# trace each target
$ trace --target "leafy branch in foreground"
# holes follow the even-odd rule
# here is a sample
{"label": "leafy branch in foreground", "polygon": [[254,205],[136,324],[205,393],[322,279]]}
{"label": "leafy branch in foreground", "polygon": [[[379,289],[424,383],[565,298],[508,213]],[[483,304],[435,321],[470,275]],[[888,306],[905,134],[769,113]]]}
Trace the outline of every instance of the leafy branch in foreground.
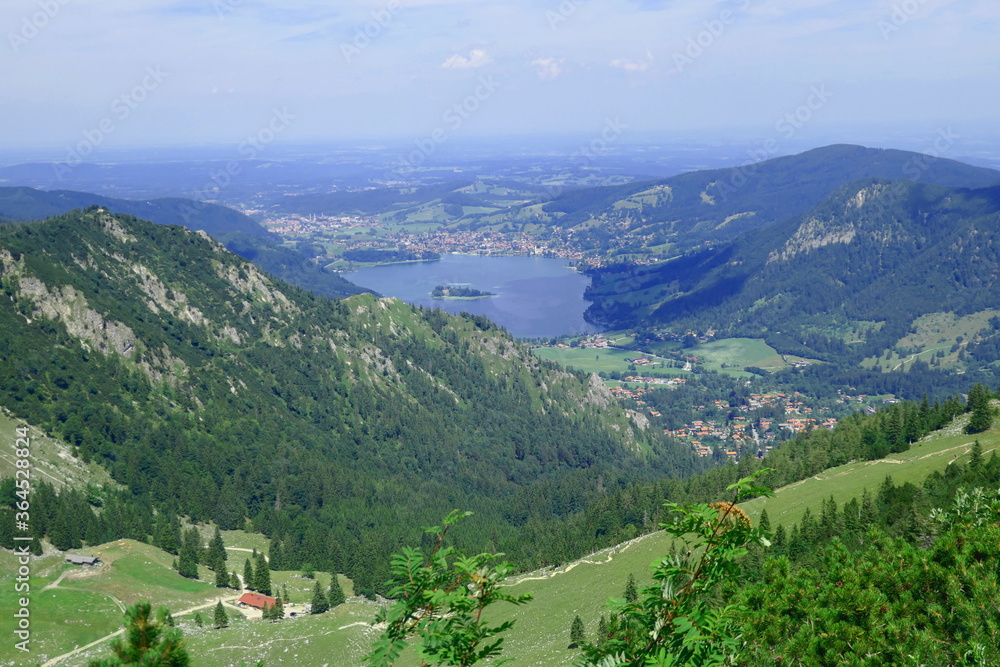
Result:
{"label": "leafy branch in foreground", "polygon": [[402,553],[394,556],[391,563],[390,595],[396,602],[378,613],[374,623],[386,623],[386,628],[365,661],[371,667],[390,667],[413,637],[419,637],[422,643],[416,650],[422,665],[451,665],[464,667],[500,654],[503,638],[498,635],[513,626],[513,620],[490,626],[481,620],[484,609],[498,601],[521,605],[532,599],[529,594],[514,596],[502,592],[499,588],[512,569],[508,563],[498,561],[502,554],[485,553],[467,557],[444,543],[449,527],[472,513],[454,510],[444,519],[441,526],[426,528],[424,532],[437,536],[435,546],[428,556],[413,548],[404,547]]}
{"label": "leafy branch in foreground", "polygon": [[582,665],[613,667],[624,665],[638,665],[668,667],[721,665],[732,659],[741,644],[734,620],[735,604],[713,609],[706,593],[716,585],[739,576],[738,559],[747,553],[750,544],[769,545],[766,529],[752,527],[750,519],[736,503],[754,496],[773,496],[771,489],[756,485],[757,478],[771,470],[764,469],[729,486],[727,490],[733,493],[731,501],[708,504],[664,505],[676,515],[673,521],[661,525],[665,531],[688,546],[687,555],[666,557],[653,565],[654,585],[642,589],[640,600],[611,600],[612,616],[606,636],[599,637],[596,644],[584,644]]}

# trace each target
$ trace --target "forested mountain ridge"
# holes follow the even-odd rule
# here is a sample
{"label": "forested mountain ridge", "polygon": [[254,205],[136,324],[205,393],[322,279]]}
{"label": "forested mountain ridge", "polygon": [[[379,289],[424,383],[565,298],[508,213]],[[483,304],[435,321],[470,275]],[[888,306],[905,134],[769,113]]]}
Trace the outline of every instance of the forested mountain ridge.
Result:
{"label": "forested mountain ridge", "polygon": [[800,154],[754,162],[738,167],[691,172],[663,179],[599,188],[576,189],[560,194],[541,208],[552,225],[576,228],[576,233],[591,236],[597,244],[605,234],[634,238],[633,251],[670,242],[683,248],[693,248],[705,241],[716,242],[729,241],[746,232],[764,229],[772,224],[806,212],[831,193],[852,181],[873,178],[896,180],[904,179],[951,187],[986,187],[1000,184],[1000,172],[914,152],[840,144],[813,149]]}
{"label": "forested mountain ridge", "polygon": [[[620,266],[594,271],[589,317],[607,323],[713,327],[725,333],[762,336],[777,344],[790,337],[805,345],[804,351],[822,355],[832,345],[837,353],[858,358],[885,350],[908,332],[916,318],[928,313],[945,312],[961,315],[986,311],[1000,305],[1000,283],[995,279],[1000,269],[1000,188],[958,189],[904,181],[865,180],[845,185],[805,214],[718,247],[702,250],[651,267]],[[809,343],[808,338],[821,331],[831,332],[837,324],[870,323],[862,338],[844,342],[829,334]]]}
{"label": "forested mountain ridge", "polygon": [[0,228],[0,402],[18,416],[68,441],[82,458],[97,460],[134,494],[137,505],[184,513],[196,521],[213,520],[224,528],[249,526],[283,542],[295,568],[304,562],[352,575],[361,590],[379,589],[392,550],[457,505],[477,512],[464,539],[475,549],[488,542],[527,565],[565,556],[519,540],[524,527],[570,514],[603,491],[634,480],[696,470],[697,462],[645,430],[645,420],[618,407],[600,383],[542,362],[483,317],[458,318],[365,294],[334,302],[272,279],[201,232],[148,223],[95,208],[42,222]]}
{"label": "forested mountain ridge", "polygon": [[112,198],[90,193],[64,190],[45,191],[27,187],[0,187],[0,222],[40,220],[95,205],[116,213],[121,213],[162,224],[180,225],[205,232],[237,254],[254,262],[266,271],[292,283],[332,298],[344,296],[365,291],[335,273],[316,266],[307,256],[281,245],[281,239],[244,214],[222,205],[175,197],[140,201]]}

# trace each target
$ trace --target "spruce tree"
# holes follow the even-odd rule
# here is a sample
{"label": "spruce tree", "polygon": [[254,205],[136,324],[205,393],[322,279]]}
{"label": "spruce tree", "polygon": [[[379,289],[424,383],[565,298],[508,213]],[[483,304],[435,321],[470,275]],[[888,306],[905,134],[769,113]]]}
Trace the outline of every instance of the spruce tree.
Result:
{"label": "spruce tree", "polygon": [[338,575],[335,573],[331,573],[331,582],[327,598],[330,607],[334,607],[345,602],[346,598],[340,585],[338,579]]}
{"label": "spruce tree", "polygon": [[265,595],[271,595],[272,591],[271,584],[270,571],[263,554],[258,554],[254,569],[255,580],[254,583],[254,589]]}
{"label": "spruce tree", "polygon": [[231,583],[230,576],[224,567],[221,567],[215,571],[216,577],[216,582],[215,584],[217,588],[229,588]]}
{"label": "spruce tree", "polygon": [[228,627],[229,623],[228,616],[220,600],[217,604],[214,611],[214,627],[217,629]]}
{"label": "spruce tree", "polygon": [[242,588],[240,580],[235,570],[231,573],[230,580],[230,588],[235,590],[239,590]]}
{"label": "spruce tree", "polygon": [[247,590],[255,590],[256,581],[253,566],[250,559],[246,559],[245,562],[244,569],[243,588]]}
{"label": "spruce tree", "polygon": [[972,412],[969,422],[965,429],[967,433],[972,434],[984,432],[991,428],[993,416],[989,400],[989,393],[983,386],[978,384],[974,387],[980,390],[974,393],[970,390],[969,401]]}
{"label": "spruce tree", "polygon": [[769,517],[766,508],[762,512],[759,522],[759,527],[763,530],[770,532],[771,528]]}
{"label": "spruce tree", "polygon": [[599,647],[604,645],[608,639],[609,631],[608,623],[606,618],[603,614],[600,618],[598,628],[598,634],[596,644]]}
{"label": "spruce tree", "polygon": [[193,618],[196,626],[200,628],[203,627],[204,623],[203,616],[202,618],[201,614],[196,612]]}
{"label": "spruce tree", "polygon": [[225,571],[225,565],[227,560],[227,556],[221,534],[217,526],[208,547],[207,563],[211,568],[217,572],[221,570]]}
{"label": "spruce tree", "polygon": [[277,598],[276,603],[269,608],[270,614],[270,620],[276,621],[284,618],[284,611],[283,602],[281,598]]}
{"label": "spruce tree", "polygon": [[330,604],[320,585],[319,581],[315,581],[314,592],[311,604],[311,614],[318,614],[323,613],[329,610]]}
{"label": "spruce tree", "polygon": [[572,622],[570,630],[570,643],[568,647],[569,649],[573,649],[577,648],[586,641],[584,625],[579,615],[576,615]]}
{"label": "spruce tree", "polygon": [[638,599],[638,594],[636,582],[634,575],[630,572],[626,585],[624,593],[624,597],[627,603],[635,603]]}
{"label": "spruce tree", "polygon": [[180,575],[189,578],[198,578],[198,558],[200,550],[200,538],[196,527],[191,527],[184,535],[184,539],[179,553],[177,570]]}
{"label": "spruce tree", "polygon": [[285,569],[283,565],[283,556],[281,542],[276,539],[271,544],[269,550],[268,559],[269,569],[276,571]]}
{"label": "spruce tree", "polygon": [[151,602],[145,601],[134,604],[125,612],[125,628],[123,636],[115,639],[111,645],[111,651],[115,654],[113,658],[90,661],[87,667],[117,667],[125,665],[157,665],[161,667],[186,667],[191,664],[190,658],[185,649],[181,631],[172,625],[168,611],[164,608],[159,609],[155,618],[151,618]]}
{"label": "spruce tree", "polygon": [[970,461],[968,465],[969,469],[972,473],[978,473],[983,464],[983,455],[982,446],[978,439],[976,439],[971,449]]}

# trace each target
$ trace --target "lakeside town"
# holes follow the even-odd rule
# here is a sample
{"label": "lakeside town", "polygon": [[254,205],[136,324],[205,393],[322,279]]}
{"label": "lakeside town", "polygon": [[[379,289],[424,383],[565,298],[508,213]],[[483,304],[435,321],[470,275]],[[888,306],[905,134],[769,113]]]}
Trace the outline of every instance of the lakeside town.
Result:
{"label": "lakeside town", "polygon": [[[539,256],[565,259],[587,268],[604,266],[609,260],[584,249],[588,244],[575,244],[573,229],[539,235],[525,232],[501,230],[471,230],[440,227],[434,230],[410,232],[387,225],[377,216],[335,216],[290,214],[279,217],[265,217],[261,222],[268,230],[283,237],[292,238],[316,235],[329,237],[322,240],[343,243],[343,252],[354,250],[386,250],[418,255],[435,254],[461,254]],[[659,259],[638,257],[630,260],[637,264],[649,264]],[[261,215],[264,211],[249,209],[243,213]],[[619,244],[612,243],[610,250],[615,250]]]}

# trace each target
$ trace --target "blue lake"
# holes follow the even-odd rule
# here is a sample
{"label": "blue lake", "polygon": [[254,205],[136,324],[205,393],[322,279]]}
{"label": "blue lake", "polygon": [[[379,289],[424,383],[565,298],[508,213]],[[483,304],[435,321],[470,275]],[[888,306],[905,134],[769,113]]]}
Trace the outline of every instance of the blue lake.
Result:
{"label": "blue lake", "polygon": [[[595,332],[601,330],[582,319],[589,302],[582,297],[589,284],[591,279],[566,266],[567,260],[555,258],[503,256],[444,255],[439,261],[396,264],[364,268],[344,276],[351,281],[387,296],[393,296],[412,304],[440,308],[452,313],[467,312],[488,317],[518,337],[544,337]],[[462,284],[476,289],[496,293],[493,297],[469,300],[434,299],[429,295],[436,285]]]}

